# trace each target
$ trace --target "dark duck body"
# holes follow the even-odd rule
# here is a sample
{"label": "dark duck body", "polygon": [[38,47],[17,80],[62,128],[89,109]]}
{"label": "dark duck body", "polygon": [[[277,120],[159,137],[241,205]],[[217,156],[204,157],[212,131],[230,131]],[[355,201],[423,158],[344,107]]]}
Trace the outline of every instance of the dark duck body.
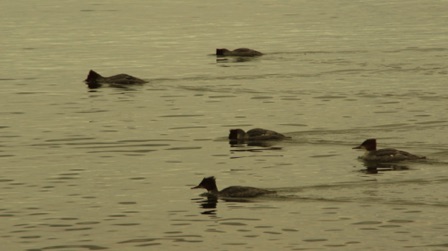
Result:
{"label": "dark duck body", "polygon": [[260,52],[252,49],[246,48],[239,48],[234,50],[230,50],[223,48],[219,49],[216,49],[216,56],[220,56],[223,57],[227,56],[246,57],[254,57],[261,56],[264,54]]}
{"label": "dark duck body", "polygon": [[146,83],[147,81],[137,78],[127,74],[121,74],[115,75],[108,77],[104,77],[92,70],[90,70],[88,75],[85,81],[89,88],[98,88],[106,84],[117,87],[124,87],[132,85],[138,85]]}
{"label": "dark duck body", "polygon": [[364,155],[359,157],[361,159],[368,162],[395,162],[409,160],[413,160],[426,159],[426,157],[422,156],[415,155],[408,152],[390,148],[381,149],[377,149],[376,139],[366,139],[362,144],[352,149],[363,149],[366,151]]}
{"label": "dark duck body", "polygon": [[280,133],[270,130],[259,128],[255,128],[250,130],[246,132],[244,130],[237,128],[239,129],[230,129],[229,136],[229,140],[232,141],[242,142],[247,141],[258,141],[279,140],[291,138]]}
{"label": "dark duck body", "polygon": [[219,191],[217,187],[215,178],[212,176],[203,179],[199,185],[191,188],[194,189],[203,188],[207,190],[209,195],[220,197],[235,198],[247,198],[260,196],[268,194],[272,194],[276,192],[264,189],[252,187],[242,186],[231,186]]}

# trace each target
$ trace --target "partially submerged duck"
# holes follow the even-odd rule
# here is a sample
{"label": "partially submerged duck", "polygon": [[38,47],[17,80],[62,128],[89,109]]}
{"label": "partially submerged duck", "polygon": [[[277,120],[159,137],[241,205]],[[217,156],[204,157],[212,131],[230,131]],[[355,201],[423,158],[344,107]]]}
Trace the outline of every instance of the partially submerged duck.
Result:
{"label": "partially submerged duck", "polygon": [[277,193],[274,191],[259,188],[242,186],[231,186],[219,191],[217,187],[215,178],[212,176],[204,178],[199,185],[191,188],[194,189],[203,188],[207,190],[209,195],[220,197],[247,198],[251,197],[255,197],[268,194]]}
{"label": "partially submerged duck", "polygon": [[224,48],[220,48],[222,49],[216,49],[216,56],[228,56],[247,57],[254,57],[261,56],[264,54],[260,52],[252,49],[246,48],[239,48],[232,51]]}
{"label": "partially submerged duck", "polygon": [[88,75],[85,81],[89,88],[98,88],[105,84],[108,84],[114,86],[121,87],[125,87],[131,85],[137,85],[147,83],[147,81],[131,76],[132,75],[122,74],[115,75],[108,77],[104,77],[99,74],[93,70],[90,70]]}
{"label": "partially submerged duck", "polygon": [[244,130],[237,128],[239,129],[230,129],[229,136],[229,140],[234,141],[253,141],[274,140],[279,140],[291,138],[280,133],[270,130],[259,128],[255,128],[250,130],[246,132]]}
{"label": "partially submerged duck", "polygon": [[368,162],[396,162],[400,161],[411,160],[426,159],[426,156],[420,156],[412,154],[408,152],[395,149],[391,148],[381,149],[377,149],[376,139],[367,139],[360,145],[356,147],[353,147],[353,149],[362,149],[366,150],[365,155],[358,157],[361,159]]}

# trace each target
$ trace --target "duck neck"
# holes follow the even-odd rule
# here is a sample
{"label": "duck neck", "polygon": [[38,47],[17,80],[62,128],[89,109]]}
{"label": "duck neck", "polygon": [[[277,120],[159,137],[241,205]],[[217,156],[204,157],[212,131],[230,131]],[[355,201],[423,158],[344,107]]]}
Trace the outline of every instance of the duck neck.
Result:
{"label": "duck neck", "polygon": [[218,194],[219,192],[219,191],[217,187],[216,183],[215,183],[211,184],[211,185],[208,190],[208,192],[214,194]]}

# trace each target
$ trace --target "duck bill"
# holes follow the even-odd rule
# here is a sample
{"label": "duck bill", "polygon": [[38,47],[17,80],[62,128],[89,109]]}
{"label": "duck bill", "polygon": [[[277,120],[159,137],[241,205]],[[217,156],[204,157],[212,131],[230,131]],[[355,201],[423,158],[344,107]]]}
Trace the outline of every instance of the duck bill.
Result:
{"label": "duck bill", "polygon": [[360,149],[364,148],[360,145],[358,146],[351,148],[353,149]]}
{"label": "duck bill", "polygon": [[203,187],[200,185],[190,188],[193,189],[198,189]]}

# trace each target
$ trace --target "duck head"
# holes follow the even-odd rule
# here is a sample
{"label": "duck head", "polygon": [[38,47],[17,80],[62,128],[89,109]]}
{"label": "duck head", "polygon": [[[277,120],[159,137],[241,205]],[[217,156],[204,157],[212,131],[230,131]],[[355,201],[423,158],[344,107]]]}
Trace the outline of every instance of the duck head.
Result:
{"label": "duck head", "polygon": [[214,192],[213,191],[217,192],[218,190],[216,185],[216,181],[214,176],[209,176],[211,177],[206,177],[201,181],[199,185],[196,186],[191,188],[192,189],[197,189],[201,188],[205,189],[210,192]]}
{"label": "duck head", "polygon": [[368,139],[366,140],[360,145],[356,147],[353,147],[353,149],[364,149],[368,151],[375,151],[376,149],[376,139]]}
{"label": "duck head", "polygon": [[222,48],[219,49],[218,47],[216,50],[216,55],[219,56],[227,56],[230,52],[228,49]]}
{"label": "duck head", "polygon": [[229,134],[229,140],[244,140],[248,137],[245,136],[247,136],[245,131],[241,129],[230,129]]}

